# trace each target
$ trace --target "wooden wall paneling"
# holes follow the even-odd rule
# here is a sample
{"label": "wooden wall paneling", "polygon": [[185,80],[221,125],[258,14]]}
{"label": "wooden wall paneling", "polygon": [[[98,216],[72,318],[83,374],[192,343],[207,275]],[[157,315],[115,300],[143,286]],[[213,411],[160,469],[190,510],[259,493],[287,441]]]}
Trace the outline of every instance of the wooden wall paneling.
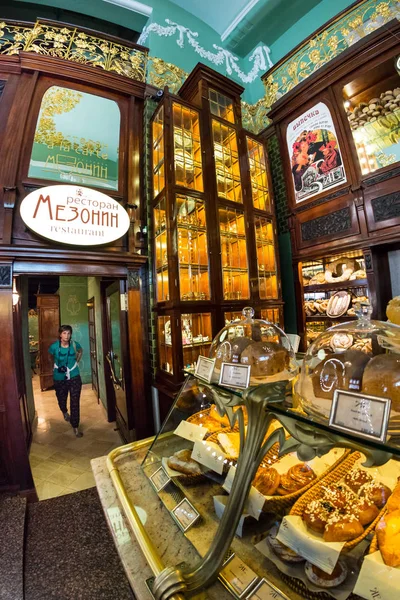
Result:
{"label": "wooden wall paneling", "polygon": [[129,348],[132,382],[133,419],[137,438],[141,439],[150,436],[153,432],[151,406],[149,400],[150,396],[149,351],[149,339],[147,306],[142,283],[147,274],[143,267],[140,271],[128,271],[128,314]]}
{"label": "wooden wall paneling", "polygon": [[364,254],[370,299],[373,310],[372,318],[387,321],[386,308],[387,304],[392,297],[390,270],[387,249],[383,246],[363,248]]}
{"label": "wooden wall paneling", "polygon": [[373,238],[381,238],[384,234],[397,237],[400,235],[400,176],[384,180],[381,183],[376,175],[377,184],[366,187],[365,184],[363,189],[366,216],[368,225],[369,235]]}
{"label": "wooden wall paneling", "polygon": [[4,206],[3,221],[3,244],[7,244],[11,242],[13,224],[14,208],[16,202],[17,184],[17,174],[21,151],[24,138],[27,117],[37,79],[37,74],[31,74],[23,73],[18,79],[17,86],[13,97],[6,128],[0,150],[0,205]]}
{"label": "wooden wall paneling", "polygon": [[1,441],[0,446],[2,454],[0,460],[4,464],[7,475],[7,482],[6,487],[11,490],[30,490],[34,493],[34,485],[31,473],[24,429],[21,417],[16,371],[14,348],[16,341],[14,334],[12,296],[12,288],[0,289],[0,329],[2,333],[2,350],[0,376],[1,399],[0,404],[0,420],[5,434]]}
{"label": "wooden wall paneling", "polygon": [[53,376],[54,358],[48,353],[49,346],[60,338],[58,332],[60,325],[59,295],[50,294],[37,294],[37,301],[38,320],[39,334],[39,355],[40,377],[40,386],[42,391],[53,386]]}
{"label": "wooden wall paneling", "polygon": [[136,219],[129,231],[129,239],[128,250],[131,252],[139,251],[144,248],[144,242],[142,239],[142,225],[145,221],[146,217],[146,204],[144,198],[144,182],[141,174],[144,173],[144,152],[143,129],[143,103],[132,96],[129,100],[128,113],[128,134],[127,165],[127,203],[131,205],[136,205],[138,209],[135,209]]}

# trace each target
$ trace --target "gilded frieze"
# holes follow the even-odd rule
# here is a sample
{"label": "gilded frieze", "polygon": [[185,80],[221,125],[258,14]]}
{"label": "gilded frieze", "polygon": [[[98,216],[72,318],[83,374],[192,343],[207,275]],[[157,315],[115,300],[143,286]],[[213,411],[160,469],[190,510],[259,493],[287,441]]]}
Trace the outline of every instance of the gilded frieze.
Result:
{"label": "gilded frieze", "polygon": [[166,62],[160,58],[154,57],[149,57],[148,76],[148,83],[162,89],[167,85],[171,93],[176,93],[182,85],[188,75],[184,70],[171,63]]}

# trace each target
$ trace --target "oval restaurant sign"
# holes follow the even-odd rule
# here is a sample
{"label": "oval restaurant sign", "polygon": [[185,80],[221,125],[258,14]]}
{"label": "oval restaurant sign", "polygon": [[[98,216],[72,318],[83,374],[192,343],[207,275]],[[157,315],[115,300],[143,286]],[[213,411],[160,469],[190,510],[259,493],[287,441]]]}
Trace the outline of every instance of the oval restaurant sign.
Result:
{"label": "oval restaurant sign", "polygon": [[39,235],[56,242],[80,246],[86,246],[105,244],[121,238],[129,229],[130,219],[124,208],[115,200],[103,193],[85,187],[68,185],[56,185],[42,188],[30,193],[23,199],[20,209],[21,217],[27,227]]}

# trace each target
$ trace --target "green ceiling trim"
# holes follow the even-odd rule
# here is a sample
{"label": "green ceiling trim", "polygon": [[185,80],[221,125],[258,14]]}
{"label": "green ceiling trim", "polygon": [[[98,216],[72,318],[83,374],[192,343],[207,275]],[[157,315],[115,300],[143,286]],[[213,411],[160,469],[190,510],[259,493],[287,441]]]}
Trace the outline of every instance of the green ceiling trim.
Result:
{"label": "green ceiling trim", "polygon": [[268,108],[279,99],[342,52],[366,36],[395,18],[400,19],[400,0],[383,0],[379,2],[375,0],[363,0],[354,8],[349,10],[316,35],[308,39],[301,47],[282,62],[271,68],[264,82],[266,90],[265,100]]}

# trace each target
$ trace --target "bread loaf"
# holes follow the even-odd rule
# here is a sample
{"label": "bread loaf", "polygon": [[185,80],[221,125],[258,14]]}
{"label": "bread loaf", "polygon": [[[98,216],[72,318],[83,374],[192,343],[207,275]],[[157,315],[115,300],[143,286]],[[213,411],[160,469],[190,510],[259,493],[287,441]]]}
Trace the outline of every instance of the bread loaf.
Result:
{"label": "bread loaf", "polygon": [[395,412],[400,412],[400,355],[392,354],[382,354],[373,357],[365,368],[362,383],[362,392],[369,395],[390,398],[392,402],[391,407]]}

